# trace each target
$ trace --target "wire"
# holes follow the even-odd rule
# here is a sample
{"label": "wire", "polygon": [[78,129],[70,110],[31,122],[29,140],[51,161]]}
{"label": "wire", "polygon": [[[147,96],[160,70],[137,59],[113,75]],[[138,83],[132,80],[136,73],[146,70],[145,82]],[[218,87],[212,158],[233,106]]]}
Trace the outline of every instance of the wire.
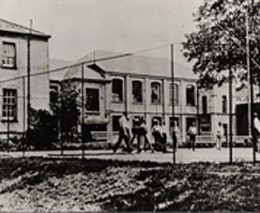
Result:
{"label": "wire", "polygon": [[[132,56],[136,54],[150,51],[163,48],[167,46],[169,46],[169,44],[160,46],[147,49],[144,49],[133,52],[126,53],[114,55],[115,56],[102,57],[94,60],[96,61],[94,62],[99,62],[103,61],[112,60],[120,58]],[[41,72],[35,73],[33,73],[29,76],[31,77],[53,73],[63,71],[66,69],[72,68],[80,65],[85,64],[91,63],[94,61],[92,58],[91,60],[87,60],[69,65],[65,66],[59,68]],[[22,75],[20,76],[8,79],[2,80],[1,79],[0,83],[3,83],[11,81],[19,80],[23,78],[27,78],[28,76],[26,75]]]}

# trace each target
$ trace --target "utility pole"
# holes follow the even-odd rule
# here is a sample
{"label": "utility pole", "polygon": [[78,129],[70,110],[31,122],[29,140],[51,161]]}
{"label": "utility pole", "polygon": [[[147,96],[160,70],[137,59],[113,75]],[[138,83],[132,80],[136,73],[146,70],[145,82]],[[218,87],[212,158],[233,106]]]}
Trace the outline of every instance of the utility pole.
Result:
{"label": "utility pole", "polygon": [[233,129],[233,104],[232,84],[232,69],[230,59],[231,61],[231,42],[229,42],[228,52],[229,68],[229,161],[231,165],[233,157],[232,146],[233,145],[232,143],[233,137],[232,139]]}
{"label": "utility pole", "polygon": [[82,97],[81,102],[82,102],[81,105],[82,110],[81,123],[81,132],[82,148],[82,159],[86,158],[85,157],[85,150],[84,135],[84,111],[85,113],[84,106],[84,63],[82,63],[81,66],[81,71],[82,77],[81,75],[82,80],[81,87],[82,92],[81,99]]}
{"label": "utility pole", "polygon": [[[247,55],[246,59],[247,63],[248,82],[249,88],[248,86],[248,91],[250,91],[250,94],[248,94],[249,99],[248,102],[248,121],[249,133],[249,137],[252,138],[253,156],[253,164],[257,163],[256,162],[256,142],[253,138],[252,136],[253,134],[254,123],[253,122],[254,104],[254,99],[253,82],[251,70],[251,66],[250,49],[250,38],[249,33],[250,33],[249,14],[249,9],[248,7],[246,14],[246,55]],[[252,5],[254,2],[255,1],[252,1]]]}
{"label": "utility pole", "polygon": [[10,113],[9,108],[8,106],[7,115],[7,150],[9,153],[9,149],[10,135],[10,116],[9,118],[10,114],[9,116]]}
{"label": "utility pole", "polygon": [[26,116],[25,118],[26,110],[26,96],[25,81],[25,77],[24,75],[22,79],[23,89],[23,140],[22,149],[23,153],[22,155],[24,158],[25,154],[25,144],[26,146],[25,142],[26,142],[25,138],[26,134],[25,135],[26,131]]}
{"label": "utility pole", "polygon": [[31,42],[32,24],[32,18],[30,21],[30,26],[29,33],[27,37],[27,50],[28,48],[27,55],[27,131],[30,135],[30,118],[31,100],[30,82],[31,68],[31,57],[30,59],[31,52],[30,45],[31,47]]}
{"label": "utility pole", "polygon": [[172,97],[172,131],[171,135],[172,133],[173,150],[173,163],[175,166],[176,162],[176,148],[177,144],[173,143],[175,142],[175,139],[176,135],[175,137],[174,127],[175,123],[174,122],[174,113],[175,115],[174,108],[174,46],[172,43],[170,46],[170,60],[171,76],[171,81]]}

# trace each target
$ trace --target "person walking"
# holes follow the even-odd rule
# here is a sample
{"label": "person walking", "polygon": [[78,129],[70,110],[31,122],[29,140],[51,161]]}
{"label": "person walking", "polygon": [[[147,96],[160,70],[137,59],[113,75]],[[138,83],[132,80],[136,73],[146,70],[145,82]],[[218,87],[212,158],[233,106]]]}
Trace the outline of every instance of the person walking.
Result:
{"label": "person walking", "polygon": [[153,149],[151,144],[147,136],[148,130],[147,126],[146,121],[147,120],[143,119],[140,128],[141,126],[141,130],[142,138],[144,141],[144,151],[148,150],[147,149],[147,148],[151,150],[153,153]]}
{"label": "person walking", "polygon": [[152,135],[154,138],[154,149],[157,151],[161,151],[162,149],[162,141],[163,141],[162,137],[161,126],[159,125],[159,121],[156,120],[154,123],[154,125],[152,129]]}
{"label": "person walking", "polygon": [[253,144],[255,151],[257,151],[257,147],[259,146],[257,146],[260,134],[260,122],[258,116],[258,115],[255,111],[254,113],[254,118],[253,122],[254,126],[252,133]]}
{"label": "person walking", "polygon": [[165,121],[163,121],[161,127],[162,142],[162,150],[163,152],[167,152],[166,144],[167,142],[167,132],[165,124]]}
{"label": "person walking", "polygon": [[222,143],[224,135],[224,130],[223,126],[221,122],[219,122],[219,123],[216,134],[216,148],[217,150],[221,150],[222,146]]}
{"label": "person walking", "polygon": [[172,135],[173,133],[173,146],[176,150],[178,147],[178,140],[179,132],[179,128],[176,121],[174,121],[173,126]]}
{"label": "person walking", "polygon": [[131,153],[133,149],[131,147],[129,142],[130,140],[130,129],[129,120],[127,114],[127,112],[124,112],[122,116],[120,117],[119,122],[119,136],[118,140],[114,146],[113,149],[114,153],[115,153],[123,140],[125,141],[127,147],[127,151],[130,153]]}
{"label": "person walking", "polygon": [[192,150],[195,151],[196,136],[197,134],[197,128],[194,121],[193,123],[192,121],[192,125],[191,125],[188,130],[188,134],[190,139],[190,145],[192,146]]}

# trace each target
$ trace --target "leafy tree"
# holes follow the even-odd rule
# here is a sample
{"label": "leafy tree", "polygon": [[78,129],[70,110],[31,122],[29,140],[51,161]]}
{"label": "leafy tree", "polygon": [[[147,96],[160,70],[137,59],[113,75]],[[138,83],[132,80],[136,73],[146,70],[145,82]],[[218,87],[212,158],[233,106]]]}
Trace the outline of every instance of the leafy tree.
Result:
{"label": "leafy tree", "polygon": [[71,84],[66,82],[62,84],[61,89],[58,94],[57,102],[52,104],[51,107],[52,110],[57,123],[58,128],[61,135],[60,139],[61,139],[63,143],[64,141],[71,142],[77,140],[77,124],[78,126],[80,112],[78,106],[77,100],[78,94],[76,90],[72,88]]}
{"label": "leafy tree", "polygon": [[28,130],[26,136],[27,134],[26,141],[27,145],[30,145],[39,150],[40,149],[50,149],[54,146],[53,145],[57,140],[57,129],[55,119],[53,115],[51,115],[51,113],[46,110],[37,110],[31,109],[31,120],[33,120],[33,122],[31,122],[31,127],[29,131]]}
{"label": "leafy tree", "polygon": [[246,15],[248,11],[250,27],[249,26],[250,42],[251,70],[254,83],[260,84],[260,70],[258,64],[260,64],[260,18],[259,13],[260,5],[260,1],[242,0],[206,0],[199,8],[197,12],[194,16],[197,29],[196,31],[186,35],[186,39],[183,45],[183,52],[188,61],[194,62],[193,69],[194,72],[199,74],[201,85],[205,87],[218,83],[220,85],[227,80],[227,71],[231,66],[233,77],[240,79],[244,86],[247,78],[246,65]]}

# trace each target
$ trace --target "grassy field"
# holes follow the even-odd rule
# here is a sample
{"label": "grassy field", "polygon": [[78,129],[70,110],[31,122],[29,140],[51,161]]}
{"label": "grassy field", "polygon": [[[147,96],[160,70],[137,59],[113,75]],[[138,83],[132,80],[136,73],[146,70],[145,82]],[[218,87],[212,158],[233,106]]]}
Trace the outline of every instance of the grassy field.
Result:
{"label": "grassy field", "polygon": [[95,211],[106,210],[113,211],[126,210],[130,211],[137,210],[161,211],[174,210],[178,211],[217,210],[233,210],[260,211],[260,165],[253,166],[246,163],[238,163],[233,165],[205,163],[179,164],[175,166],[168,164],[162,164],[143,162],[126,162],[99,160],[81,160],[77,159],[69,160],[35,158],[27,159],[0,159],[0,176],[1,180],[0,189],[0,211],[77,211]]}

